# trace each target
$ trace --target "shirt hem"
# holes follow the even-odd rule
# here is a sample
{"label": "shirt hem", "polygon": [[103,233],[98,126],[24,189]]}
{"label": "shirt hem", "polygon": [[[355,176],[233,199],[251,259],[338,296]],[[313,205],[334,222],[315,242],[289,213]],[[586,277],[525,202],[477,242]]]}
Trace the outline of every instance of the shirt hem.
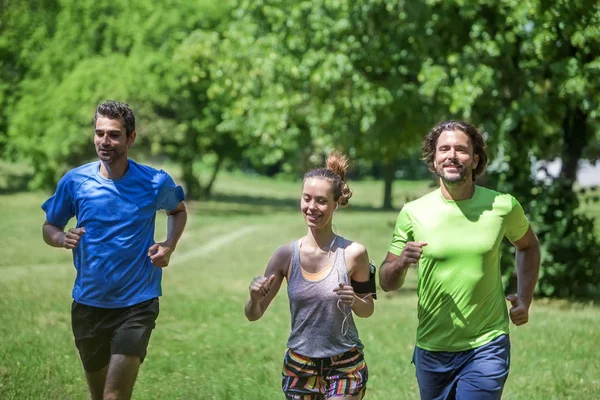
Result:
{"label": "shirt hem", "polygon": [[464,347],[452,348],[439,348],[439,347],[423,345],[417,341],[416,346],[417,347],[423,350],[437,352],[459,352],[473,350],[483,346],[491,342],[499,337],[503,335],[507,335],[510,333],[507,331],[498,331],[493,335],[488,338],[484,341],[475,345],[469,345]]}
{"label": "shirt hem", "polygon": [[154,298],[160,297],[162,295],[159,293],[155,294],[150,294],[142,296],[136,297],[136,298],[121,302],[103,302],[86,299],[80,297],[78,298],[74,296],[73,298],[75,302],[85,305],[100,308],[106,308],[110,309],[128,307],[135,305]]}

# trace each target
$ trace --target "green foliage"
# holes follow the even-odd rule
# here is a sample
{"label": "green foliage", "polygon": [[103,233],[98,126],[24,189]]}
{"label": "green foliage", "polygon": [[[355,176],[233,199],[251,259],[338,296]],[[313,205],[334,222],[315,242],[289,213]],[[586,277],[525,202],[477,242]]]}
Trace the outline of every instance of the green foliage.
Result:
{"label": "green foliage", "polygon": [[[498,169],[496,188],[512,194],[521,201],[544,248],[538,291],[541,295],[567,297],[589,294],[600,289],[600,277],[593,273],[593,265],[597,262],[599,243],[593,228],[594,221],[578,213],[578,200],[572,189],[579,159],[585,154],[593,158],[594,139],[598,137],[600,102],[600,85],[598,65],[600,50],[600,5],[593,1],[498,1],[430,1],[434,15],[427,24],[427,30],[444,51],[432,52],[431,59],[424,63],[423,77],[428,80],[427,90],[448,105],[449,112],[476,122],[488,135],[487,142]],[[560,177],[545,183],[532,180],[533,163],[538,160],[550,160],[556,157],[563,159]],[[514,257],[503,258],[504,277],[509,287],[514,285]],[[439,79],[431,79],[431,71],[437,75]]]}
{"label": "green foliage", "polygon": [[[69,168],[93,157],[92,134],[91,125],[96,104],[106,99],[116,99],[129,103],[138,116],[138,146],[147,152],[158,149],[161,153],[162,139],[176,137],[183,129],[172,119],[157,115],[156,108],[166,107],[180,97],[182,92],[181,76],[170,72],[177,69],[173,59],[186,36],[197,29],[216,26],[229,9],[227,3],[174,1],[153,4],[143,1],[64,1],[42,10],[53,30],[47,29],[28,41],[18,49],[23,57],[30,55],[33,48],[39,50],[26,69],[21,72],[21,78],[14,97],[10,123],[7,129],[7,157],[13,160],[22,160],[31,163],[34,169],[34,178],[30,183],[31,187],[53,187],[62,174]],[[11,3],[10,13],[17,13],[19,6]],[[181,140],[178,147],[187,149],[189,144]]]}
{"label": "green foliage", "polygon": [[541,295],[566,298],[594,294],[600,287],[600,276],[597,272],[597,262],[600,258],[600,248],[598,238],[595,232],[593,219],[578,212],[579,202],[568,183],[556,182],[543,193],[539,193],[529,206],[533,213],[533,218],[538,221],[537,230],[541,240],[544,253],[544,265],[539,278],[538,290]]}
{"label": "green foliage", "polygon": [[[541,182],[532,183],[528,190],[528,196],[524,196],[523,206],[526,210],[541,244],[542,256],[542,263],[536,293],[545,297],[580,298],[597,295],[600,288],[600,276],[597,272],[597,261],[600,257],[600,249],[598,237],[595,227],[595,218],[581,212],[579,206],[580,201],[578,196],[571,188],[569,182],[557,180],[549,184]],[[516,290],[514,247],[505,246],[502,261],[503,278],[509,291]]]}
{"label": "green foliage", "polygon": [[[384,206],[391,206],[391,187],[398,158],[417,146],[423,133],[436,119],[436,112],[441,107],[423,86],[430,84],[419,80],[423,53],[429,52],[430,43],[421,39],[421,27],[429,16],[428,9],[423,3],[366,0],[357,2],[305,1],[239,2],[234,13],[234,19],[225,34],[217,79],[210,91],[214,96],[232,95],[233,103],[224,113],[220,129],[235,132],[248,147],[244,154],[256,165],[281,163],[286,171],[300,172],[322,162],[323,156],[333,148],[340,148],[364,161],[383,163],[387,182]],[[436,70],[429,73],[436,80]]]}
{"label": "green foliage", "polygon": [[12,108],[18,99],[19,85],[23,77],[29,70],[37,55],[43,48],[44,42],[54,29],[54,21],[57,7],[55,0],[44,0],[34,3],[30,1],[8,0],[0,0],[0,155],[4,155],[6,146],[8,142],[7,132]]}
{"label": "green foliage", "polygon": [[[335,147],[346,151],[362,170],[374,169],[385,179],[383,206],[393,206],[392,186],[402,159],[415,157],[423,134],[438,120],[453,118],[467,119],[485,130],[490,157],[499,168],[496,188],[517,196],[547,243],[541,279],[557,275],[553,270],[567,270],[554,241],[564,236],[596,248],[597,240],[582,234],[578,227],[592,224],[574,213],[578,204],[569,195],[580,158],[600,158],[600,4],[593,0],[501,0],[434,0],[400,1],[389,0],[239,1],[232,2],[173,0],[153,3],[142,0],[60,0],[26,1],[0,0],[0,151],[5,159],[29,164],[34,168],[30,186],[51,188],[67,169],[93,157],[90,127],[95,104],[108,98],[126,101],[135,109],[139,122],[135,156],[164,155],[180,165],[188,196],[195,198],[209,195],[221,168],[241,163],[265,174],[280,170],[294,176],[323,161],[323,156]],[[581,254],[562,292],[539,283],[543,294],[560,296],[578,292],[594,257]],[[558,158],[564,160],[559,180],[546,186],[530,180],[533,161]],[[537,210],[554,208],[552,201],[541,198],[545,192],[560,193],[561,218]],[[200,178],[203,164],[213,166],[209,176]]]}

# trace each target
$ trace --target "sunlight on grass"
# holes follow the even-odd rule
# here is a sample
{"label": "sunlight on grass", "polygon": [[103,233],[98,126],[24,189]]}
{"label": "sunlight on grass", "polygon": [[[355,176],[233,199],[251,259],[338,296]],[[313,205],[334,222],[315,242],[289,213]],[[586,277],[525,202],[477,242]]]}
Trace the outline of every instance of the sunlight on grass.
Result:
{"label": "sunlight on grass", "polygon": [[[234,174],[220,179],[214,201],[188,203],[190,214],[188,226],[169,267],[164,272],[161,312],[135,391],[135,399],[193,399],[258,400],[282,398],[280,387],[280,370],[290,325],[290,318],[285,284],[262,320],[251,323],[244,318],[243,307],[248,297],[248,284],[253,277],[262,273],[271,254],[280,246],[303,235],[305,228],[297,207],[301,185],[252,177],[247,179]],[[0,260],[0,291],[0,397],[10,399],[87,399],[87,389],[70,329],[70,295],[75,273],[69,252],[47,247],[41,239],[41,225],[45,216],[39,207],[47,195],[42,193],[20,193],[0,196],[6,257]],[[543,300],[534,304],[529,325],[512,329],[512,366],[504,399],[595,399],[600,391],[600,360],[596,336],[600,311],[596,305]],[[395,293],[381,293],[372,318],[356,320],[365,348],[370,378],[367,399],[416,399],[418,391],[411,360],[416,330],[416,274],[411,270],[405,288]],[[379,265],[385,255],[397,213],[373,209],[381,202],[382,183],[365,181],[350,184],[355,193],[351,207],[336,212],[335,225],[337,233],[365,244],[372,259]],[[426,181],[395,184],[396,204],[430,190]],[[157,219],[157,240],[164,239],[166,220],[161,212]]]}

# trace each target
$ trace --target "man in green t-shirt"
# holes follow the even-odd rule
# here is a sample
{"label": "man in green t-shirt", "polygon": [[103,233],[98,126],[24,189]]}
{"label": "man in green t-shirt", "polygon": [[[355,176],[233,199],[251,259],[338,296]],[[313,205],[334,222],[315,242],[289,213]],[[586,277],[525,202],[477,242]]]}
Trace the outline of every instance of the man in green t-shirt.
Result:
{"label": "man in green t-shirt", "polygon": [[[473,125],[459,121],[445,121],[434,127],[423,141],[423,155],[431,171],[439,176],[440,188],[404,206],[399,214],[386,258],[380,269],[380,285],[384,291],[398,290],[402,285],[407,271],[411,265],[418,264],[418,318],[417,341],[413,358],[422,399],[500,399],[509,370],[510,350],[508,318],[517,326],[527,323],[534,290],[538,275],[540,256],[539,243],[518,201],[510,195],[496,192],[474,184],[475,179],[485,170],[487,159],[483,137]],[[500,272],[500,245],[506,236],[516,249],[518,293],[507,296],[513,307],[507,312]]]}

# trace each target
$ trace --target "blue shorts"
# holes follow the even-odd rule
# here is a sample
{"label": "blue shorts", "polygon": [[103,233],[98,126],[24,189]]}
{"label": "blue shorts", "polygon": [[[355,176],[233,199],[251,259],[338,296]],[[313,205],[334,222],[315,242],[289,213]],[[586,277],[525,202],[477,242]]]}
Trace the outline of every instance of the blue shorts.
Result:
{"label": "blue shorts", "polygon": [[510,363],[510,341],[508,335],[502,335],[489,343],[476,349],[458,352],[443,352],[427,351],[416,347],[413,356],[421,399],[425,400],[460,399],[495,400],[501,398],[504,385],[508,376]]}

